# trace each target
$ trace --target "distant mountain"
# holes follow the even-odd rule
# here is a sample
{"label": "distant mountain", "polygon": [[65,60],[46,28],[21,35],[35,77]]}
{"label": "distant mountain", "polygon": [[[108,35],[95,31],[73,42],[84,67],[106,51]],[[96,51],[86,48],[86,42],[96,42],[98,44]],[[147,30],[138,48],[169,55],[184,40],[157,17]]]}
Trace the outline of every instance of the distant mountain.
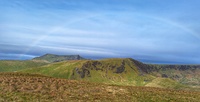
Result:
{"label": "distant mountain", "polygon": [[82,60],[86,58],[84,58],[79,55],[59,55],[49,54],[45,54],[45,55],[38,57],[32,59],[35,60],[44,60],[50,62],[58,62],[68,60]]}

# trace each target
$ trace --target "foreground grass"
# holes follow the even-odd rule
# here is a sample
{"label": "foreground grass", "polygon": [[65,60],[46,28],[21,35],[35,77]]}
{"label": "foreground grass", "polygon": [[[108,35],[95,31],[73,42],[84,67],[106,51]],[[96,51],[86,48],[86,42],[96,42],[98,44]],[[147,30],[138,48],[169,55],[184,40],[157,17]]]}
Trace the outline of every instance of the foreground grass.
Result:
{"label": "foreground grass", "polygon": [[198,102],[200,99],[200,92],[185,91],[168,89],[156,88],[145,87],[123,86],[110,85],[93,83],[86,82],[80,81],[70,80],[54,78],[38,75],[32,74],[10,73],[0,73],[0,101],[8,102],[9,101],[14,101],[19,102],[23,101],[36,102],[49,102],[53,101],[55,102],[59,101],[63,102],[78,101],[80,102],[91,101],[91,102],[96,101],[111,102],[109,101],[128,102],[183,102]]}

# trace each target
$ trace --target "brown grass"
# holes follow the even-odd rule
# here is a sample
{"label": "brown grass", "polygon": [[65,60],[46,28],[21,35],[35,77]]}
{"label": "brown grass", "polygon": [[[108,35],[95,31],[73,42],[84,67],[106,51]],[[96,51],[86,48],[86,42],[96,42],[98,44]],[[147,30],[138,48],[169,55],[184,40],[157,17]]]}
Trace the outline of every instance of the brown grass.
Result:
{"label": "brown grass", "polygon": [[72,101],[77,102],[86,102],[84,101],[98,102],[102,101],[105,102],[109,102],[113,101],[120,102],[198,102],[200,99],[200,92],[184,91],[180,90],[164,89],[158,88],[142,87],[124,86],[120,86],[101,84],[70,80],[54,78],[47,77],[39,75],[32,74],[10,73],[0,73],[0,102],[2,101],[6,102],[7,101],[14,101],[19,102],[23,101],[40,102],[38,101],[47,102],[52,102],[50,101],[59,102],[68,102]]}

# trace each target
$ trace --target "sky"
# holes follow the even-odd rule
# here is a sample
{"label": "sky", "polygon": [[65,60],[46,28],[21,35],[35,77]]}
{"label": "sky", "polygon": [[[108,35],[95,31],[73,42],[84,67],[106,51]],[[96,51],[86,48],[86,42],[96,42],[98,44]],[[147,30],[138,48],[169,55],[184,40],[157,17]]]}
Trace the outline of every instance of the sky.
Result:
{"label": "sky", "polygon": [[0,0],[0,60],[25,60],[46,54],[46,53],[62,55],[76,55],[78,54],[86,58],[94,59],[111,58],[133,58],[145,63],[166,64],[200,64],[200,12],[199,14],[200,6],[200,0]]}

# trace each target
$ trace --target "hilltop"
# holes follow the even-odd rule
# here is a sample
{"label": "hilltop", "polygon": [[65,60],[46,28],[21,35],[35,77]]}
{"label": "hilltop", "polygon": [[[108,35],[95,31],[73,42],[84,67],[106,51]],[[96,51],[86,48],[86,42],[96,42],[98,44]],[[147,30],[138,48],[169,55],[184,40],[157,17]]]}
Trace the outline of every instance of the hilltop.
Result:
{"label": "hilltop", "polygon": [[45,54],[45,55],[31,59],[34,60],[44,60],[50,62],[57,62],[69,60],[82,60],[86,58],[84,58],[79,55],[61,55],[49,54]]}

